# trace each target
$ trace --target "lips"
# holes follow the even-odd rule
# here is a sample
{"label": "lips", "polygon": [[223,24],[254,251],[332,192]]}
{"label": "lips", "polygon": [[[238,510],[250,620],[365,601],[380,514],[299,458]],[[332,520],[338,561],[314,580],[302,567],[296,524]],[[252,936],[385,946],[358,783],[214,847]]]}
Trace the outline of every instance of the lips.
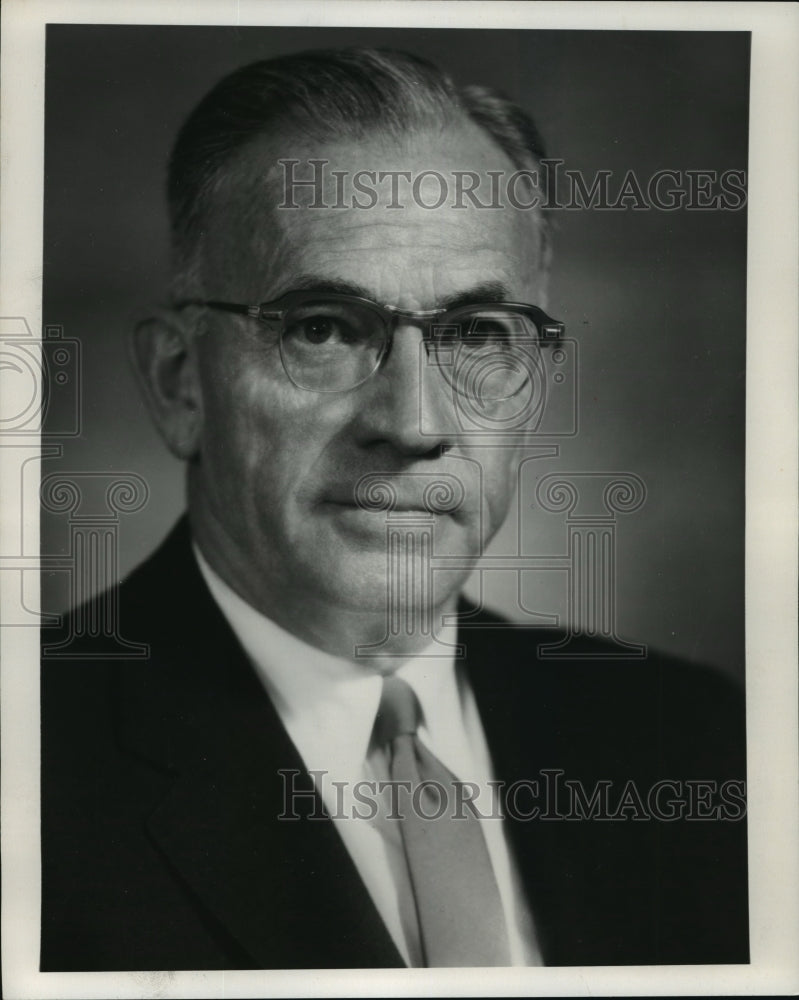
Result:
{"label": "lips", "polygon": [[388,511],[397,512],[405,512],[432,513],[418,501],[404,501],[399,499],[387,504],[346,502],[338,500],[330,500],[324,501],[333,506],[360,511],[367,513],[376,513]]}
{"label": "lips", "polygon": [[367,512],[391,512],[437,514],[452,514],[460,508],[465,498],[465,489],[459,478],[449,473],[417,473],[410,472],[402,474],[368,473],[351,486],[334,488],[328,495],[327,502],[338,506],[358,509]]}
{"label": "lips", "polygon": [[388,510],[399,512],[429,512],[420,498],[405,498],[390,496],[383,498],[373,496],[368,499],[355,499],[353,490],[346,499],[340,496],[326,498],[323,502],[332,506],[368,512],[383,512]]}

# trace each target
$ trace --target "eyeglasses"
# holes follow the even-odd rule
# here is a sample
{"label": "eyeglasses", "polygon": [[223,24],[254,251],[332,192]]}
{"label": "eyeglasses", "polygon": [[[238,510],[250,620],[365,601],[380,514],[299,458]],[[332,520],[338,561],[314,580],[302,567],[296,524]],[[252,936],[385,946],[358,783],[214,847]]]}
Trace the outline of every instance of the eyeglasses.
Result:
{"label": "eyeglasses", "polygon": [[265,325],[279,324],[279,351],[286,374],[299,389],[326,393],[351,391],[365,382],[384,364],[390,353],[397,322],[406,321],[421,326],[428,362],[439,368],[449,383],[462,394],[492,403],[515,396],[541,366],[536,354],[540,347],[560,341],[566,328],[534,305],[509,302],[465,305],[450,309],[418,311],[400,309],[357,296],[292,290],[272,302],[252,306],[213,300],[182,302],[181,306],[193,305],[245,315]]}

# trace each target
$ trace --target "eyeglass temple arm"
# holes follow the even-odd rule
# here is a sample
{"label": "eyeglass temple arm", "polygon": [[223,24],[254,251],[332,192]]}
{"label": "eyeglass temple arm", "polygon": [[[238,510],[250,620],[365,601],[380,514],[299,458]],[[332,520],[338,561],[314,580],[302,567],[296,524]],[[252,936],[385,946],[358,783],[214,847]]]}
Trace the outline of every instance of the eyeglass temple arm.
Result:
{"label": "eyeglass temple arm", "polygon": [[262,309],[260,305],[245,305],[215,300],[208,300],[198,304],[211,308],[237,314],[246,315],[257,320],[262,317]]}
{"label": "eyeglass temple arm", "polygon": [[201,307],[215,309],[241,315],[245,315],[251,318],[263,320],[270,319],[279,319],[282,313],[278,311],[267,311],[260,305],[248,305],[216,300],[183,300],[175,303],[175,308]]}

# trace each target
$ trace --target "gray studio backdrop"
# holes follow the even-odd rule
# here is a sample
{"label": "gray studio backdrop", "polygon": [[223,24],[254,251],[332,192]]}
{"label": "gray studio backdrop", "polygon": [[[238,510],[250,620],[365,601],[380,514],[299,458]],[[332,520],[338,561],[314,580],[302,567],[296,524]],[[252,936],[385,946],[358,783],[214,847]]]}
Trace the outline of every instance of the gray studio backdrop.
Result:
{"label": "gray studio backdrop", "polygon": [[[462,81],[499,87],[534,113],[550,155],[590,179],[600,170],[611,170],[616,186],[630,169],[645,181],[659,170],[747,170],[749,35],[720,33],[161,27],[58,25],[47,32],[44,251],[44,321],[80,343],[81,434],[61,439],[62,455],[43,461],[43,473],[135,473],[148,484],[148,502],[137,513],[118,514],[119,570],[123,575],[155,547],[183,508],[182,468],[160,446],[128,368],[127,339],[134,324],[164,299],[167,257],[164,175],[171,142],[184,116],[219,77],[245,62],[300,50],[353,44],[397,47],[434,59]],[[743,670],[744,422],[746,271],[746,207],[735,210],[566,210],[554,212],[555,256],[549,310],[579,342],[579,434],[561,441],[560,457],[528,463],[522,490],[521,539],[516,538],[516,513],[491,548],[494,553],[563,555],[567,544],[566,514],[548,511],[536,500],[535,485],[548,473],[627,472],[641,478],[647,498],[638,511],[616,516],[617,629],[624,637],[741,675]],[[498,571],[484,577],[491,601],[522,621],[526,611],[568,616],[568,573]],[[42,553],[66,555],[70,529],[67,513],[43,514]],[[43,608],[56,612],[69,603],[72,590],[66,570],[44,573]],[[72,402],[54,394],[46,429],[57,430]]]}

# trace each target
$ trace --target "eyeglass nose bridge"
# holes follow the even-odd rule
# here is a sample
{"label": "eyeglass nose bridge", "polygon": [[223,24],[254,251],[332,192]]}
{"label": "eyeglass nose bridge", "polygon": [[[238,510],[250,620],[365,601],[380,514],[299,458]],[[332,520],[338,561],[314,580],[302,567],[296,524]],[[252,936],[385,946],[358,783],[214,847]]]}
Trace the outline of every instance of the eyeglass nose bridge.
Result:
{"label": "eyeglass nose bridge", "polygon": [[444,310],[439,309],[423,310],[408,310],[390,305],[384,305],[382,308],[393,317],[401,318],[405,318],[418,321],[427,321],[443,314]]}
{"label": "eyeglass nose bridge", "polygon": [[392,348],[397,327],[402,320],[410,321],[422,329],[422,340],[428,360],[431,356],[432,342],[431,331],[435,320],[443,315],[444,311],[439,309],[423,310],[409,310],[389,305],[383,305],[381,308],[386,326],[385,347],[377,367],[382,368],[388,360]]}

